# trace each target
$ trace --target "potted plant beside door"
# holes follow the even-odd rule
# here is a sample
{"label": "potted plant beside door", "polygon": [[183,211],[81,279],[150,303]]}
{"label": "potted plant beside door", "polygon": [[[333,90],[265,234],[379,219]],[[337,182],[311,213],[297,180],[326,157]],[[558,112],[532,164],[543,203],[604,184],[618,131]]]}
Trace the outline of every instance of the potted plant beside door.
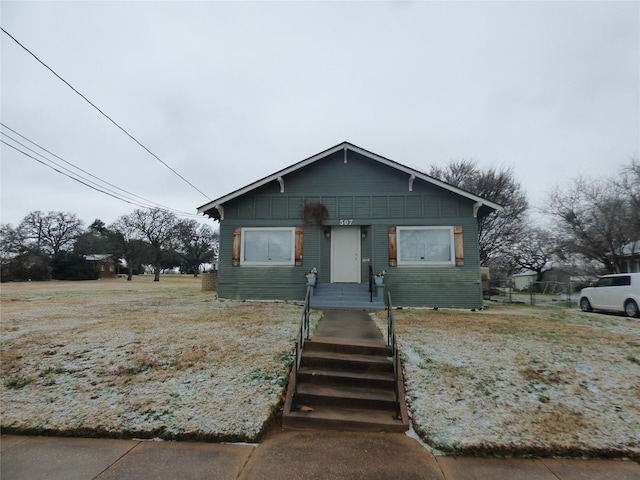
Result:
{"label": "potted plant beside door", "polygon": [[382,285],[384,280],[384,278],[387,273],[384,269],[383,271],[376,273],[374,277],[374,281],[376,285]]}
{"label": "potted plant beside door", "polygon": [[316,284],[317,274],[317,268],[313,267],[310,272],[306,273],[307,285],[309,285],[313,286]]}

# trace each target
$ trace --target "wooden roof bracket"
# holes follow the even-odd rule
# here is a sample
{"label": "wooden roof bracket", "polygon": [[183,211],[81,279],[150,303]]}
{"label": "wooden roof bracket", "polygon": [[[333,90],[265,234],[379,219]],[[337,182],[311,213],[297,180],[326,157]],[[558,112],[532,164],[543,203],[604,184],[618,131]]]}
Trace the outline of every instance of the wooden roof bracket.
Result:
{"label": "wooden roof bracket", "polygon": [[415,174],[412,174],[409,178],[409,191],[412,192],[413,190],[413,184],[416,177]]}
{"label": "wooden roof bracket", "polygon": [[280,193],[284,193],[285,189],[284,184],[284,180],[282,176],[278,176],[277,179],[280,185]]}
{"label": "wooden roof bracket", "polygon": [[478,211],[483,204],[482,202],[478,201],[473,204],[473,217],[476,218],[477,218]]}
{"label": "wooden roof bracket", "polygon": [[222,205],[218,204],[216,205],[214,205],[214,207],[219,213],[220,220],[218,221],[223,221],[224,219],[224,208]]}

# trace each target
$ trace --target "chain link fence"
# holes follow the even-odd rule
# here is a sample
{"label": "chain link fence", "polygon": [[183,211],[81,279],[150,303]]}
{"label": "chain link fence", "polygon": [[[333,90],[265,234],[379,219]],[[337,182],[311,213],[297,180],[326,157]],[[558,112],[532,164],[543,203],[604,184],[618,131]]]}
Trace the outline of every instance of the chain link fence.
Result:
{"label": "chain link fence", "polygon": [[488,300],[506,303],[516,303],[543,306],[563,306],[567,308],[576,307],[580,290],[589,284],[589,282],[579,281],[560,282],[556,281],[531,282],[524,288],[516,289],[513,280],[508,279],[506,280],[491,280],[489,283],[488,295],[484,295]]}

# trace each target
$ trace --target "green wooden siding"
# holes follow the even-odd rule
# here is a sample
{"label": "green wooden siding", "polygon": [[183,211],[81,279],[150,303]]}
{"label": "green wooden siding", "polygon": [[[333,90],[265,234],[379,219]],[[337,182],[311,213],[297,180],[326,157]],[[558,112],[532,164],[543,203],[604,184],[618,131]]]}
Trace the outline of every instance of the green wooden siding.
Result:
{"label": "green wooden siding", "polygon": [[[220,248],[218,294],[221,298],[302,300],[305,290],[305,275],[313,266],[319,270],[319,282],[330,282],[330,239],[324,233],[338,227],[341,220],[351,221],[368,233],[361,241],[362,266],[360,279],[366,283],[369,264],[375,271],[388,270],[385,284],[391,293],[395,305],[441,307],[478,308],[482,303],[476,221],[473,217],[472,201],[441,188],[417,179],[413,183],[413,191],[409,191],[409,175],[353,152],[349,151],[348,163],[344,163],[343,151],[327,157],[284,177],[284,193],[280,193],[280,185],[275,181],[226,203],[220,229]],[[464,266],[388,266],[388,227],[393,226],[410,226],[415,225],[463,226]],[[279,266],[275,267],[253,266],[231,267],[233,230],[237,227],[271,227],[276,226],[305,227],[302,266]],[[303,224],[301,214],[303,203],[323,203],[330,213],[325,228]]]}
{"label": "green wooden siding", "polygon": [[[482,306],[482,298],[477,241],[477,228],[475,220],[472,216],[470,220],[465,222],[454,218],[443,218],[444,222],[438,222],[437,225],[449,226],[454,224],[463,226],[464,266],[460,267],[454,265],[438,266],[412,266],[400,265],[392,268],[388,262],[388,225],[373,225],[373,251],[372,258],[376,260],[373,266],[375,271],[387,270],[387,275],[384,282],[387,290],[391,292],[394,305],[435,307],[478,308]],[[407,223],[399,223],[392,226],[407,226]]]}
{"label": "green wooden siding", "polygon": [[354,217],[359,218],[366,219],[371,218],[371,210],[372,200],[371,196],[362,196],[360,195],[355,197],[355,212]]}

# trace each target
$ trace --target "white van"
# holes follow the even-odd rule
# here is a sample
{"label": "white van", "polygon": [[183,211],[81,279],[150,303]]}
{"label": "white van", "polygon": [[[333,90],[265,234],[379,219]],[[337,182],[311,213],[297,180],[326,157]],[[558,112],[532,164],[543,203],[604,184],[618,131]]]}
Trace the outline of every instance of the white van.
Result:
{"label": "white van", "polygon": [[595,286],[584,288],[580,293],[579,305],[582,311],[589,312],[596,310],[623,312],[630,317],[640,317],[640,273],[628,273],[624,274],[607,275],[600,278]]}

